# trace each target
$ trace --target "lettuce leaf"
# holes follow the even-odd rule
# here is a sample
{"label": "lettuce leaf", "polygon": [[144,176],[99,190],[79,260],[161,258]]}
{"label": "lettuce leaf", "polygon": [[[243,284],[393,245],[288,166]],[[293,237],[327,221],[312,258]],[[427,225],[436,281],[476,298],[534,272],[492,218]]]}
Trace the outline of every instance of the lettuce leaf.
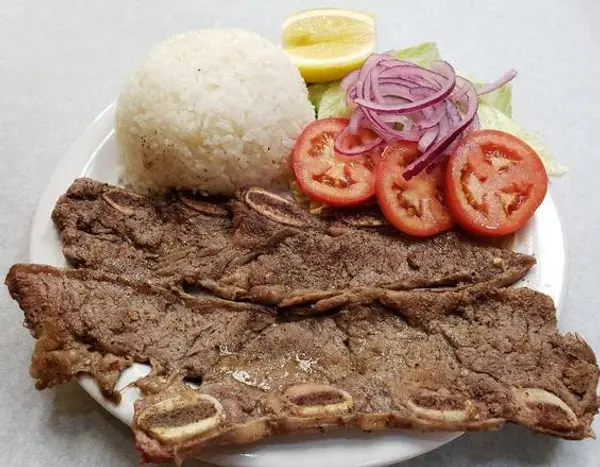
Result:
{"label": "lettuce leaf", "polygon": [[441,60],[438,48],[436,42],[425,42],[412,47],[399,50],[395,53],[396,58],[412,62],[423,67],[429,67],[431,63],[436,60]]}
{"label": "lettuce leaf", "polygon": [[[492,92],[479,97],[479,103],[483,103],[495,108],[509,117],[512,117],[512,85],[509,83]],[[482,88],[488,83],[481,82],[475,79],[470,75],[460,72],[457,69],[456,74],[472,82],[477,90]]]}
{"label": "lettuce leaf", "polygon": [[555,177],[563,175],[568,171],[567,167],[558,162],[545,146],[540,136],[535,133],[525,129],[513,120],[497,107],[480,102],[477,113],[479,120],[481,129],[493,129],[500,130],[518,137],[532,147],[536,152],[542,161],[549,176]]}
{"label": "lettuce leaf", "polygon": [[[512,118],[512,87],[510,83],[508,83],[494,91],[485,95],[479,97],[479,102],[490,106],[498,110],[507,116]],[[479,88],[484,85],[477,83],[475,88]]]}
{"label": "lettuce leaf", "polygon": [[350,117],[350,111],[346,104],[346,91],[340,87],[340,82],[335,83],[331,83],[322,95],[319,107],[317,113],[317,118],[320,119],[331,117]]}
{"label": "lettuce leaf", "polygon": [[309,100],[315,109],[315,113],[317,114],[323,94],[329,87],[332,83],[319,83],[308,86],[308,96]]}

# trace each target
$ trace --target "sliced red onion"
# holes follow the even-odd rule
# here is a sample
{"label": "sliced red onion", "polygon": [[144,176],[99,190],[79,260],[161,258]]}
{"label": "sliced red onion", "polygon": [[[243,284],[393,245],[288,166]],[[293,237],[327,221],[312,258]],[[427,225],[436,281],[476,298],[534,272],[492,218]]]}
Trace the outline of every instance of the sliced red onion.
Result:
{"label": "sliced red onion", "polygon": [[[406,104],[392,104],[378,103],[370,100],[368,96],[362,96],[358,95],[354,101],[358,105],[364,108],[384,112],[397,112],[404,113],[417,111],[430,106],[443,100],[450,95],[454,88],[455,84],[455,74],[453,68],[448,64],[444,62],[446,67],[447,76],[446,77],[446,82],[439,90],[435,90],[435,93],[426,98]],[[424,86],[414,89],[428,88],[428,86]]]}
{"label": "sliced red onion", "polygon": [[408,117],[404,116],[405,115],[391,114],[383,114],[377,117],[379,121],[392,125],[394,125],[398,123],[402,124],[403,126],[404,127],[408,121]]}
{"label": "sliced red onion", "polygon": [[397,130],[392,126],[382,121],[380,116],[368,109],[363,109],[363,113],[366,119],[369,123],[374,131],[378,133],[384,140],[389,141],[396,139],[400,139],[410,141],[418,141],[421,135],[419,131],[413,130],[409,131],[401,130]]}
{"label": "sliced red onion", "polygon": [[[410,89],[410,94],[413,98],[413,100],[425,100],[430,98],[436,94],[437,90],[429,86],[419,86]],[[426,106],[429,107],[431,106]]]}
{"label": "sliced red onion", "polygon": [[[407,103],[412,101],[409,99],[404,98],[395,96],[391,96],[386,94],[384,94],[384,98],[389,102],[396,103]],[[386,113],[381,113],[381,117],[382,116],[386,115]],[[396,115],[393,113],[389,113],[389,115]],[[412,115],[410,114],[403,114],[406,115]]]}
{"label": "sliced red onion", "polygon": [[[381,62],[381,66],[386,69],[381,75],[387,76],[391,74],[393,76],[397,76],[398,69],[404,69],[401,76],[405,79],[414,80],[420,83],[423,79],[436,81],[441,78],[447,78],[446,66],[450,66],[448,63],[440,60],[432,62],[432,67],[431,69],[425,68],[411,62],[400,60],[390,60],[388,59]],[[437,71],[432,68],[437,67]]]}
{"label": "sliced red onion", "polygon": [[359,72],[357,80],[362,81],[372,72],[373,68],[380,64],[382,62],[390,59],[390,57],[386,57],[382,55],[372,54],[367,59],[361,68]]}
{"label": "sliced red onion", "polygon": [[356,81],[360,72],[360,69],[358,69],[353,71],[344,77],[340,84],[340,85],[343,89],[347,90],[356,83]]}
{"label": "sliced red onion", "polygon": [[382,95],[387,97],[400,98],[404,99],[406,102],[410,102],[414,101],[414,97],[411,92],[413,88],[409,88],[399,84],[383,83],[385,84],[380,84],[379,88]]}
{"label": "sliced red onion", "polygon": [[358,96],[366,97],[369,99],[374,99],[374,94],[372,90],[372,81],[371,76],[369,73],[362,81],[362,90],[360,91],[359,92]]}
{"label": "sliced red onion", "polygon": [[380,84],[394,84],[398,86],[403,86],[407,88],[412,88],[420,86],[421,84],[415,82],[410,80],[396,77],[383,76],[383,71],[379,76]]}
{"label": "sliced red onion", "polygon": [[446,112],[443,118],[441,118],[437,126],[439,131],[438,132],[438,138],[435,140],[438,141],[447,136],[451,131],[453,127],[453,126],[450,121],[449,113],[448,112],[446,108]]}
{"label": "sliced red onion", "polygon": [[357,133],[359,126],[361,122],[364,118],[362,113],[359,109],[358,111],[353,112],[349,120],[348,129],[349,132],[354,134]]}
{"label": "sliced red onion", "polygon": [[502,76],[497,80],[484,86],[476,92],[479,96],[487,94],[494,91],[499,88],[503,86],[514,79],[517,75],[517,71],[513,69],[509,70]]}
{"label": "sliced red onion", "polygon": [[418,147],[420,152],[425,152],[436,139],[438,136],[439,131],[439,127],[436,125],[425,132],[419,141]]}
{"label": "sliced red onion", "polygon": [[334,141],[334,147],[336,151],[342,154],[350,156],[354,156],[362,154],[375,148],[380,145],[384,140],[380,137],[374,138],[373,140],[369,141],[362,145],[357,146],[354,148],[346,148],[341,144],[344,137],[350,134],[354,134],[358,131],[358,126],[363,118],[362,112],[356,111],[351,117],[347,127],[336,135]]}
{"label": "sliced red onion", "polygon": [[476,115],[477,107],[477,94],[473,85],[469,82],[465,80],[465,84],[468,88],[465,94],[465,98],[468,99],[468,108],[466,113],[458,126],[454,127],[451,132],[445,137],[440,139],[423,154],[409,165],[403,174],[404,178],[408,180],[417,175],[423,170],[443,156],[444,151],[451,145],[472,122]]}
{"label": "sliced red onion", "polygon": [[380,103],[384,103],[381,87],[378,74],[379,75],[377,67],[375,67],[369,77],[370,79],[370,86],[372,93],[373,98],[376,102]]}
{"label": "sliced red onion", "polygon": [[[458,137],[442,152],[442,156],[448,156],[452,154],[457,148],[461,142],[461,139],[462,138]],[[433,165],[428,166],[432,168]],[[442,159],[442,158],[443,157],[439,158]]]}
{"label": "sliced red onion", "polygon": [[[421,67],[411,62],[399,60],[388,54],[372,54],[360,69],[353,71],[342,80],[341,86],[346,92],[346,101],[349,107],[354,109],[347,129],[335,138],[335,149],[345,155],[356,155],[372,149],[383,142],[402,140],[418,142],[423,154],[408,167],[404,173],[406,179],[412,178],[425,168],[434,166],[446,155],[456,148],[465,130],[470,131],[479,126],[476,117],[478,93],[470,82],[456,75],[451,65],[443,61],[434,61],[429,69]],[[363,146],[349,150],[342,147],[342,138],[348,133],[355,133],[361,128],[368,128],[376,132],[380,138],[368,142]],[[485,86],[479,91],[480,95],[495,90],[513,79],[516,74],[512,69],[497,81]]]}
{"label": "sliced red onion", "polygon": [[454,90],[452,94],[452,99],[456,102],[461,100],[467,92],[469,87],[465,86],[466,79],[457,76],[455,89]]}
{"label": "sliced red onion", "polygon": [[378,103],[372,100],[361,98],[354,99],[354,102],[361,107],[376,111],[390,113],[409,113],[424,109],[434,104],[442,101],[452,92],[446,88],[443,93],[439,92],[436,96],[420,100],[409,102],[405,104],[392,104]]}
{"label": "sliced red onion", "polygon": [[455,126],[459,124],[461,119],[460,113],[451,99],[445,101],[446,115],[447,116],[451,126]]}
{"label": "sliced red onion", "polygon": [[416,122],[421,129],[426,130],[433,127],[437,125],[440,121],[446,114],[446,110],[445,105],[441,103],[422,110],[424,117]]}

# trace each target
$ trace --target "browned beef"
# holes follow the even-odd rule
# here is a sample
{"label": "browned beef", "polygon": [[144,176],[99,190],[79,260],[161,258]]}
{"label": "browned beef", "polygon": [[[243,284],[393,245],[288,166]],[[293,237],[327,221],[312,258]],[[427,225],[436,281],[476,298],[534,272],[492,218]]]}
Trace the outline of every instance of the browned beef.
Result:
{"label": "browned beef", "polygon": [[317,307],[328,308],[331,303],[337,306],[348,303],[361,287],[368,286],[400,290],[485,283],[500,286],[513,283],[522,277],[534,263],[534,259],[529,256],[475,242],[459,231],[447,232],[429,239],[418,239],[405,236],[377,221],[377,215],[371,212],[360,216],[353,212],[346,213],[338,211],[324,220],[306,214],[298,205],[261,189],[251,189],[241,195],[241,200],[234,204],[234,245],[263,252],[247,264],[237,266],[231,275],[220,278],[220,285],[231,285],[244,291],[238,293],[245,299],[284,306],[315,302]]}
{"label": "browned beef", "polygon": [[85,179],[76,181],[56,205],[53,218],[61,233],[64,254],[75,266],[92,268],[152,281],[176,284],[187,283],[201,286],[224,298],[250,301],[283,307],[312,303],[316,312],[367,299],[363,287],[382,287],[392,289],[411,289],[484,283],[501,286],[518,281],[535,263],[532,257],[477,242],[458,231],[447,232],[430,239],[415,239],[402,235],[385,225],[379,214],[353,211],[341,211],[319,218],[308,214],[297,204],[260,189],[251,189],[243,193],[233,205],[233,221],[223,204],[184,197],[148,198],[116,187]]}
{"label": "browned beef", "polygon": [[200,199],[185,195],[170,195],[159,198],[148,198],[118,187],[87,179],[77,179],[57,203],[52,217],[60,232],[64,256],[77,267],[91,268],[129,276],[133,278],[176,284],[189,277],[202,276],[211,277],[221,275],[229,256],[237,254],[230,251],[231,217],[224,203]]}
{"label": "browned beef", "polygon": [[[129,361],[152,362],[154,375],[139,384],[152,393],[137,403],[134,429],[137,442],[146,460],[160,462],[189,456],[208,446],[250,442],[275,434],[349,427],[371,430],[399,427],[423,430],[485,430],[498,428],[507,420],[540,432],[575,440],[592,436],[591,423],[600,403],[596,395],[599,371],[592,351],[579,335],[557,333],[554,307],[549,297],[529,289],[495,289],[483,286],[444,292],[382,291],[377,302],[346,307],[337,313],[315,317],[287,320],[260,306],[189,295],[91,270],[61,270],[46,266],[15,265],[5,279],[11,294],[25,311],[25,322],[35,338],[52,345],[37,345],[32,362],[32,372],[42,387],[61,382],[80,372],[92,373],[110,393],[115,369]],[[197,376],[203,381],[197,390],[183,385],[178,377]],[[104,369],[100,356],[116,363]],[[90,352],[99,357],[89,360]]]}

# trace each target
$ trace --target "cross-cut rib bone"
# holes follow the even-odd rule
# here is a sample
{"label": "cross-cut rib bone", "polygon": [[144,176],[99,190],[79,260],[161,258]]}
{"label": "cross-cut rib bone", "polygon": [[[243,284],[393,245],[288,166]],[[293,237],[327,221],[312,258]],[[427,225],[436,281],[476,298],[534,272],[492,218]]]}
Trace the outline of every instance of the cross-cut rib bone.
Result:
{"label": "cross-cut rib bone", "polygon": [[266,403],[268,411],[272,411],[280,416],[294,416],[318,418],[333,415],[341,415],[350,413],[354,407],[353,398],[348,392],[325,384],[313,383],[304,383],[296,385],[290,386],[278,397],[274,397]]}
{"label": "cross-cut rib bone", "polygon": [[[398,427],[422,430],[485,430],[497,428],[509,420],[537,431],[574,440],[592,436],[591,423],[600,403],[596,395],[598,369],[594,355],[580,336],[557,334],[554,307],[549,297],[528,289],[491,289],[486,287],[444,292],[384,291],[376,303],[349,306],[332,315],[285,320],[264,307],[206,298],[194,298],[155,286],[89,270],[60,270],[46,266],[18,265],[11,268],[6,281],[11,293],[25,312],[26,324],[37,339],[54,342],[53,347],[37,347],[31,365],[40,387],[59,383],[78,373],[91,371],[85,366],[61,367],[61,378],[34,369],[50,354],[69,354],[83,344],[86,352],[151,363],[164,374],[156,386],[144,381],[144,388],[157,391],[138,402],[134,427],[138,446],[148,461],[165,461],[190,456],[209,446],[249,442],[278,433],[290,433],[348,427],[370,430]],[[207,399],[215,410],[170,411],[160,402],[168,400],[169,410],[185,399],[192,407]],[[195,391],[182,384],[176,375],[200,377],[203,381]],[[148,422],[148,406],[170,414],[169,420]],[[170,428],[187,426],[184,434]]]}
{"label": "cross-cut rib bone", "polygon": [[241,194],[242,202],[263,216],[276,224],[302,228],[308,228],[315,223],[315,219],[311,219],[309,214],[301,210],[297,204],[280,196],[260,188],[253,188],[246,191]]}
{"label": "cross-cut rib bone", "polygon": [[463,422],[469,420],[476,410],[476,408],[470,400],[455,396],[445,395],[441,395],[436,393],[428,394],[423,393],[416,396],[412,399],[408,400],[407,405],[415,414],[421,418],[443,422]]}
{"label": "cross-cut rib bone", "polygon": [[148,403],[138,407],[136,422],[140,428],[153,436],[160,441],[166,443],[179,443],[199,435],[212,432],[217,429],[219,425],[223,423],[226,418],[223,407],[214,397],[192,390],[186,389],[175,393],[172,397],[161,400],[153,404]]}

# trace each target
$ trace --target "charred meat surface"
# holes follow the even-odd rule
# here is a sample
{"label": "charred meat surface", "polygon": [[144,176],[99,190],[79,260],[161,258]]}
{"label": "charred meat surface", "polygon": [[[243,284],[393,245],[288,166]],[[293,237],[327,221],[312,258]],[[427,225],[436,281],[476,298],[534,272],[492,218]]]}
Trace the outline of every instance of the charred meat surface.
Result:
{"label": "charred meat surface", "polygon": [[[592,437],[591,423],[600,403],[597,397],[598,368],[592,351],[579,335],[557,333],[554,307],[549,297],[528,289],[495,289],[484,286],[444,292],[410,291],[382,291],[376,302],[352,306],[326,316],[286,320],[262,306],[205,298],[196,298],[171,290],[91,270],[61,270],[47,266],[19,265],[12,267],[5,282],[25,313],[25,322],[35,338],[51,344],[36,346],[31,366],[40,388],[59,383],[80,372],[89,372],[102,382],[101,364],[91,369],[79,363],[91,352],[122,362],[149,362],[162,369],[157,384],[146,384],[148,394],[136,403],[134,426],[137,445],[147,461],[164,462],[186,458],[209,446],[250,442],[276,434],[351,427],[372,430],[399,427],[423,430],[486,430],[499,428],[507,420],[537,431],[569,439]],[[74,363],[58,365],[59,376],[35,367],[47,358]],[[201,386],[193,390],[180,381],[185,376],[201,377]],[[110,376],[104,382],[104,390],[110,392],[114,383]],[[111,376],[117,367],[108,367]]]}
{"label": "charred meat surface", "polygon": [[232,214],[223,204],[187,197],[147,198],[117,187],[86,179],[76,181],[56,205],[52,218],[60,231],[64,255],[75,266],[96,269],[159,283],[198,285],[226,299],[242,300],[283,307],[312,304],[316,311],[324,311],[354,302],[369,301],[361,289],[374,287],[401,290],[437,287],[451,287],[485,283],[496,286],[508,285],[522,278],[536,261],[532,257],[504,249],[480,244],[458,231],[447,232],[430,239],[414,239],[402,235],[378,221],[377,212],[338,211],[319,218],[306,213],[298,204],[261,189],[251,189],[239,194],[238,200],[232,203]]}

